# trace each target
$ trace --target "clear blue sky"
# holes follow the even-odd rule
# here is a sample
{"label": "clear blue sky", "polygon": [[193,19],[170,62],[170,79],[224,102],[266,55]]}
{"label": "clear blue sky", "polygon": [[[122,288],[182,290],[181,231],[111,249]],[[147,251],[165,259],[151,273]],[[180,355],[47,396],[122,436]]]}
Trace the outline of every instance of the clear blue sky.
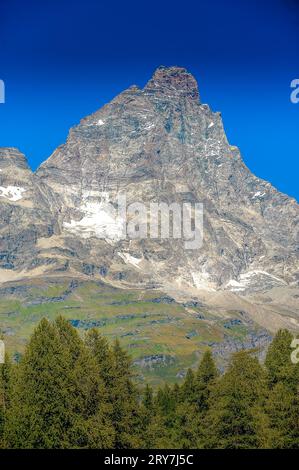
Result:
{"label": "clear blue sky", "polygon": [[229,141],[240,148],[245,162],[256,175],[268,180],[279,189],[299,199],[298,171],[299,167],[299,106],[290,102],[290,82],[299,76],[299,2],[295,0],[255,0],[159,1],[42,0],[1,0],[0,15],[0,78],[6,83],[6,103],[0,105],[0,146],[17,146],[25,153],[33,170],[49,156],[56,147],[65,141],[69,128],[86,115],[97,109],[131,84],[144,85],[158,65],[178,65],[187,67],[197,78],[203,103],[209,103],[214,111],[221,111]]}

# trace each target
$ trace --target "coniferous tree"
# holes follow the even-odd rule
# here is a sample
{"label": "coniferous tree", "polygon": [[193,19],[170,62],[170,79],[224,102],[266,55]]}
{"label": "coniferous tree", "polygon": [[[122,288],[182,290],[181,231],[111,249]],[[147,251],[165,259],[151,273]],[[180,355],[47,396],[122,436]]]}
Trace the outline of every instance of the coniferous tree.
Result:
{"label": "coniferous tree", "polygon": [[178,403],[180,402],[181,398],[181,389],[177,382],[173,385],[172,392],[172,396],[175,402]]}
{"label": "coniferous tree", "polygon": [[285,449],[299,448],[299,406],[298,393],[295,393],[287,387],[281,382],[277,382],[270,391],[269,394],[265,409],[269,419],[269,423],[271,431],[270,438],[270,445],[272,448]]}
{"label": "coniferous tree", "polygon": [[112,406],[112,420],[115,430],[115,444],[116,448],[134,448],[139,446],[141,441],[140,435],[138,435],[138,430],[140,419],[137,389],[133,381],[133,375],[131,361],[127,353],[122,349],[118,340],[116,340],[113,349],[113,361],[112,386],[110,389],[110,398]]}
{"label": "coniferous tree", "polygon": [[212,354],[210,350],[207,350],[203,355],[196,374],[196,381],[208,384],[210,383],[217,378],[219,374],[215,363]]}
{"label": "coniferous tree", "polygon": [[84,349],[84,345],[73,328],[64,319],[58,319],[54,325],[43,319],[34,332],[19,365],[17,366],[12,389],[11,405],[8,411],[7,425],[5,429],[5,434],[9,447],[28,448],[61,448],[84,447],[108,447],[113,445],[113,429],[110,423],[105,418],[105,413],[101,408],[100,398],[102,391],[101,383],[97,380],[96,364]]}
{"label": "coniferous tree", "polygon": [[163,388],[159,388],[157,394],[157,399],[156,397],[158,408],[159,408],[159,412],[166,417],[170,417],[174,415],[175,409],[176,404],[172,392],[171,387],[166,383],[165,383]]}
{"label": "coniferous tree", "polygon": [[189,449],[193,448],[197,448],[199,444],[199,440],[201,420],[197,409],[195,403],[185,402],[180,402],[176,408],[176,412],[173,435],[173,439],[172,440],[176,448]]}
{"label": "coniferous tree", "polygon": [[11,403],[8,413],[7,425],[5,429],[6,438],[10,447],[23,448],[56,448],[67,447],[68,443],[64,438],[64,432],[71,425],[69,413],[69,391],[72,383],[66,380],[64,370],[68,370],[70,359],[62,347],[55,329],[47,320],[43,319],[35,330],[27,347],[21,362],[16,368],[13,380]]}
{"label": "coniferous tree", "polygon": [[145,409],[151,414],[153,413],[154,409],[154,404],[153,389],[147,384],[145,388],[143,399],[142,403]]}
{"label": "coniferous tree", "polygon": [[266,367],[268,372],[269,386],[272,387],[277,383],[284,383],[288,388],[292,388],[295,392],[299,383],[299,365],[294,365],[291,360],[291,356],[292,350],[291,345],[293,338],[292,334],[287,330],[279,330],[272,341],[268,349],[265,362]]}
{"label": "coniferous tree", "polygon": [[177,403],[173,388],[171,388],[166,382],[164,386],[159,388],[156,397],[157,420],[160,430],[160,435],[157,440],[156,447],[161,448],[165,447],[173,448],[177,447],[176,424],[177,417],[176,412]]}
{"label": "coniferous tree", "polygon": [[234,355],[226,373],[220,377],[210,352],[205,353],[195,374],[189,368],[182,386],[166,384],[155,393],[147,384],[141,397],[135,382],[130,359],[117,340],[113,347],[94,329],[88,332],[84,342],[68,321],[60,317],[53,324],[43,319],[34,332],[19,364],[11,365],[8,359],[0,368],[0,447],[27,448],[132,448],[136,447],[155,448],[266,448],[299,448],[299,365],[291,362],[291,348],[292,336],[287,330],[279,330],[269,348],[266,359],[266,368],[262,367],[252,351],[243,351]]}
{"label": "coniferous tree", "polygon": [[193,372],[191,368],[190,367],[187,371],[184,381],[181,387],[181,400],[185,402],[192,403],[194,403],[195,399],[195,377]]}
{"label": "coniferous tree", "polygon": [[211,386],[214,384],[219,374],[211,353],[208,349],[204,354],[198,368],[195,379],[195,390],[196,404],[199,412],[204,413],[208,410],[208,404],[210,393]]}
{"label": "coniferous tree", "polygon": [[72,402],[72,409],[75,419],[73,424],[69,430],[69,440],[71,447],[91,447],[100,448],[113,446],[114,442],[114,429],[111,422],[109,414],[109,409],[107,405],[107,393],[104,382],[98,373],[98,367],[96,359],[79,336],[77,332],[66,319],[59,317],[55,322],[58,335],[62,344],[70,354],[71,360],[71,371],[70,376],[73,387],[69,390]]}
{"label": "coniferous tree", "polygon": [[86,336],[85,342],[95,358],[97,362],[100,376],[101,376],[108,391],[113,387],[113,381],[114,359],[113,352],[106,338],[100,334],[96,328],[92,328],[94,329],[89,330]]}
{"label": "coniferous tree", "polygon": [[263,410],[266,394],[266,382],[265,373],[257,359],[248,352],[242,351],[234,355],[228,370],[220,380],[216,382],[212,388],[209,400],[209,410],[206,417],[205,424],[205,437],[202,443],[205,448],[250,448],[267,447],[269,443],[268,420]]}
{"label": "coniferous tree", "polygon": [[204,418],[208,408],[208,403],[211,385],[213,385],[218,375],[218,372],[211,354],[208,350],[205,352],[195,375],[190,368],[187,372],[186,377],[181,389],[181,403],[178,404],[176,411],[176,424],[175,426],[178,446],[181,448],[195,448],[199,446],[203,439]]}
{"label": "coniferous tree", "polygon": [[6,418],[11,392],[11,378],[12,366],[8,355],[5,353],[5,360],[3,364],[0,364],[0,448],[4,448],[5,446],[4,432],[5,428]]}
{"label": "coniferous tree", "polygon": [[271,433],[271,446],[275,448],[299,448],[299,364],[293,364],[291,360],[291,355],[292,351],[291,344],[293,338],[290,332],[286,330],[279,330],[270,345],[267,354],[265,363],[267,368],[269,386],[270,390],[266,406],[266,411],[270,421]]}
{"label": "coniferous tree", "polygon": [[142,441],[140,446],[147,449],[155,447],[156,442],[157,424],[157,419],[156,415],[157,411],[155,405],[154,397],[153,393],[153,389],[147,384],[144,390],[142,401],[140,409],[140,425],[139,430]]}

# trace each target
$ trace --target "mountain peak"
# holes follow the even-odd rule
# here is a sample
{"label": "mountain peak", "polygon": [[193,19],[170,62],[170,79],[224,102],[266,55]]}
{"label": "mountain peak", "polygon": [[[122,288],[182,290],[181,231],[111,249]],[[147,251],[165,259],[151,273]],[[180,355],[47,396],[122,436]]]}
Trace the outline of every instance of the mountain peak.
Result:
{"label": "mountain peak", "polygon": [[27,160],[25,156],[18,148],[14,147],[0,147],[0,168],[5,167],[14,166],[25,169],[29,169],[29,166]]}
{"label": "mountain peak", "polygon": [[176,94],[199,101],[199,94],[197,82],[195,78],[185,68],[176,66],[164,67],[166,66],[159,66],[156,70],[151,78],[145,87],[145,91],[152,93],[158,93],[163,95]]}

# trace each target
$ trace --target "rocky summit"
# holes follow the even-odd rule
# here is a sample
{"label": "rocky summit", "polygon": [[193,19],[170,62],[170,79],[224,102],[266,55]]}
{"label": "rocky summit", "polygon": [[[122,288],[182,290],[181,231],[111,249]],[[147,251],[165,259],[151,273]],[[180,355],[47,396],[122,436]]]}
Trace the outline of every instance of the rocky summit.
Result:
{"label": "rocky summit", "polygon": [[[235,312],[241,312],[247,326],[254,325],[270,333],[281,327],[295,329],[299,327],[298,226],[299,206],[295,200],[279,192],[269,183],[253,175],[243,161],[238,149],[227,141],[220,113],[212,111],[208,105],[202,103],[196,80],[186,69],[179,67],[159,67],[144,88],[133,85],[70,130],[66,143],[62,145],[32,174],[24,156],[15,148],[0,148],[0,278],[3,294],[9,292],[13,298],[14,285],[19,296],[20,288],[47,278],[50,283],[92,282],[125,292],[159,292],[184,309],[186,321],[203,309],[227,321],[237,320]],[[142,203],[148,208],[152,203],[203,204],[203,243],[195,249],[188,249],[181,238],[146,237],[141,239],[120,236],[122,225],[111,209],[117,210],[121,195],[125,196],[127,204]],[[226,333],[240,326],[238,321],[223,329],[223,344],[231,344]],[[200,325],[190,334],[194,341],[201,329]],[[163,354],[153,359],[164,361]],[[209,318],[211,329],[216,320]],[[205,343],[201,337],[196,345]],[[140,224],[148,225],[145,218]],[[10,312],[1,309],[3,315]]]}

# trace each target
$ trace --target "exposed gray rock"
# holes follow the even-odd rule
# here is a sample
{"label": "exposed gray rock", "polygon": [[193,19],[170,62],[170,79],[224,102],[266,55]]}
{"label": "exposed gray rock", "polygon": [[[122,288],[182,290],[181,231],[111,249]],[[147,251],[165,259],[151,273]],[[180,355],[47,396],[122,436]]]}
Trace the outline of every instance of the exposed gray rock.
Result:
{"label": "exposed gray rock", "polygon": [[188,332],[186,336],[187,339],[191,339],[197,336],[198,336],[198,332],[194,330],[191,330],[193,331]]}
{"label": "exposed gray rock", "polygon": [[[49,238],[55,233],[55,219],[48,201],[42,190],[42,185],[37,183],[37,178],[31,171],[27,163],[25,156],[16,149],[12,148],[0,148],[0,268],[6,270],[25,270],[29,271],[39,267],[44,264],[50,264],[51,260],[39,258],[38,254],[39,252],[37,244],[39,238]],[[2,275],[0,270],[1,281],[5,280],[5,274]]]}
{"label": "exposed gray rock", "polygon": [[[131,284],[146,283],[154,280],[159,286],[170,282],[200,288],[227,289],[240,293],[265,289],[298,281],[298,205],[295,200],[278,192],[268,183],[254,176],[245,165],[238,150],[227,142],[220,113],[213,113],[207,105],[201,104],[196,81],[185,69],[177,67],[160,67],[143,90],[132,86],[94,114],[84,119],[71,130],[66,144],[59,147],[37,172],[37,177],[48,190],[50,207],[56,205],[58,222],[65,247],[71,245],[77,256],[74,260],[69,259],[69,269],[74,265],[87,274],[101,273],[104,260],[106,277]],[[106,200],[116,204],[117,196],[125,192],[128,202],[202,202],[204,206],[204,245],[199,250],[185,250],[182,240],[142,240],[107,242],[99,237],[103,204]],[[84,241],[84,246],[78,243],[75,251],[73,239]],[[133,257],[142,261],[138,267],[134,266]],[[125,265],[121,271],[115,271],[114,265]],[[77,263],[77,259],[82,260],[81,269]],[[98,209],[98,219],[93,218]]]}
{"label": "exposed gray rock", "polygon": [[227,360],[234,353],[245,349],[248,350],[255,350],[260,359],[263,360],[267,349],[272,340],[272,336],[266,331],[262,330],[258,332],[249,332],[246,337],[243,341],[235,339],[229,338],[227,335],[222,343],[211,343],[208,345],[212,348],[213,354],[217,359],[220,358]]}
{"label": "exposed gray rock", "polygon": [[[239,296],[267,292],[274,288],[298,286],[298,224],[299,206],[295,200],[279,192],[268,183],[254,176],[243,162],[238,149],[228,143],[223,127],[221,115],[200,102],[196,79],[181,67],[159,67],[143,89],[133,86],[123,92],[98,111],[82,120],[79,124],[71,129],[66,143],[62,145],[32,174],[23,155],[15,149],[0,149],[0,269],[1,281],[9,280],[7,270],[19,277],[52,273],[61,276],[65,273],[73,272],[127,287],[156,288],[184,292],[191,308],[202,306],[198,300],[193,301],[194,291],[203,289],[212,292],[228,290]],[[188,250],[181,239],[163,239],[123,240],[113,236],[119,228],[107,211],[108,202],[116,208],[119,194],[126,194],[127,203],[142,202],[148,205],[152,202],[167,203],[201,202],[204,206],[204,235],[203,246],[195,250]],[[292,303],[292,312],[297,311]]]}
{"label": "exposed gray rock", "polygon": [[155,298],[151,300],[151,302],[156,303],[163,303],[170,304],[175,302],[175,299],[171,298],[173,297],[166,296],[162,296],[164,297]]}
{"label": "exposed gray rock", "polygon": [[105,325],[105,321],[103,320],[94,321],[92,320],[85,320],[73,319],[68,321],[70,322],[70,323],[73,327],[86,330],[94,328],[97,328],[102,326]]}
{"label": "exposed gray rock", "polygon": [[145,356],[141,359],[137,359],[139,360],[134,361],[133,365],[138,366],[141,368],[153,369],[157,367],[159,368],[164,366],[168,366],[174,363],[175,363],[175,357],[169,355],[161,354],[156,354],[154,355]]}

